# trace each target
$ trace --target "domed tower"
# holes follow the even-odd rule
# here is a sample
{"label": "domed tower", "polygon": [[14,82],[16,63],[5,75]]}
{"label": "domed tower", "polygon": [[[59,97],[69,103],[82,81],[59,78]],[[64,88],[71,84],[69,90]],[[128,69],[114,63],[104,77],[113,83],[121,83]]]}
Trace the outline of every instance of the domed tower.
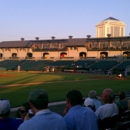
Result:
{"label": "domed tower", "polygon": [[125,28],[126,24],[125,26],[124,22],[121,21],[112,17],[108,17],[108,18],[100,22],[96,25],[96,37],[108,37],[108,34],[111,34],[111,37],[116,37],[125,36]]}

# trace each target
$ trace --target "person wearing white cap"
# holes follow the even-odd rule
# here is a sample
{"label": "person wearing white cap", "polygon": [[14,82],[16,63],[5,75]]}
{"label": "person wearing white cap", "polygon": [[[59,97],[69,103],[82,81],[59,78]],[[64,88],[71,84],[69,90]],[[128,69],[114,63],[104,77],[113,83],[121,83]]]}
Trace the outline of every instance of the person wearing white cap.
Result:
{"label": "person wearing white cap", "polygon": [[10,117],[9,118],[10,112],[10,104],[9,100],[5,100],[3,99],[1,100],[0,101],[0,130],[17,130],[17,129],[19,126],[23,121],[21,120],[14,119]]}
{"label": "person wearing white cap", "polygon": [[94,106],[95,106],[95,110],[97,110],[101,105],[102,107],[102,102],[98,99],[97,94],[95,90],[90,90],[88,94],[88,97],[93,100]]}
{"label": "person wearing white cap", "polygon": [[84,107],[88,107],[92,109],[94,112],[95,110],[95,106],[93,100],[90,98],[86,98],[84,102]]}

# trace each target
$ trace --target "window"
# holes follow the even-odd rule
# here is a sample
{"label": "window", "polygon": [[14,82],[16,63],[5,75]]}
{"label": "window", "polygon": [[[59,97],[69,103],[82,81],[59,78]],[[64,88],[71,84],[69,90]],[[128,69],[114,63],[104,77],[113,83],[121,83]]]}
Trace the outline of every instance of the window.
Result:
{"label": "window", "polygon": [[115,36],[120,36],[120,28],[115,26],[114,29],[114,36],[117,37]]}

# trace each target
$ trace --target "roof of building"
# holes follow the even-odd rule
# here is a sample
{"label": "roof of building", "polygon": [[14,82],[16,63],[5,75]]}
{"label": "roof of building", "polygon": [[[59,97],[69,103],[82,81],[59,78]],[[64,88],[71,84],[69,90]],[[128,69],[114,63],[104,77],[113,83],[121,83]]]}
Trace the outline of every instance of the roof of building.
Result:
{"label": "roof of building", "polygon": [[39,44],[44,43],[48,43],[53,42],[54,43],[59,42],[63,42],[61,43],[66,42],[68,41],[65,39],[59,39],[57,40],[52,40],[54,41],[50,40],[41,40],[35,41],[37,40],[31,40],[17,41],[6,41],[0,42],[0,48],[5,48],[3,47],[8,48],[20,48],[18,47],[22,48],[20,47],[25,48],[31,47],[34,43]]}
{"label": "roof of building", "polygon": [[86,38],[72,38],[74,39],[69,39],[68,42],[67,46],[76,46],[85,45],[86,42]]}
{"label": "roof of building", "polygon": [[109,17],[104,20],[102,21],[110,20],[121,21],[117,19],[112,17]]}
{"label": "roof of building", "polygon": [[69,47],[74,46],[83,46],[88,42],[95,42],[102,41],[106,41],[113,40],[111,41],[120,40],[125,41],[130,40],[130,36],[127,36],[123,37],[109,37],[93,38],[77,38],[67,39],[63,39],[47,40],[41,40],[35,41],[37,40],[32,40],[16,41],[6,41],[0,42],[0,48],[29,48],[34,44],[39,44],[54,43],[65,43],[66,48],[67,47],[71,46]]}
{"label": "roof of building", "polygon": [[6,47],[11,48],[16,47],[14,48],[19,47],[24,47],[22,48],[27,47],[29,47],[33,44],[29,41],[4,41],[0,43],[0,46],[1,48]]}

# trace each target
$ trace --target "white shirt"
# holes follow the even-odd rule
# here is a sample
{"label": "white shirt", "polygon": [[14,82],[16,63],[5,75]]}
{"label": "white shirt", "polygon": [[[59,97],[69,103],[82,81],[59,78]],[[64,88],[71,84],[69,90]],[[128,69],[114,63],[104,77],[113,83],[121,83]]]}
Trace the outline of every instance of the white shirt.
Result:
{"label": "white shirt", "polygon": [[97,109],[95,113],[98,119],[102,119],[101,120],[105,118],[115,116],[113,115],[118,115],[119,111],[117,105],[114,103],[110,104],[105,104],[101,106]]}

